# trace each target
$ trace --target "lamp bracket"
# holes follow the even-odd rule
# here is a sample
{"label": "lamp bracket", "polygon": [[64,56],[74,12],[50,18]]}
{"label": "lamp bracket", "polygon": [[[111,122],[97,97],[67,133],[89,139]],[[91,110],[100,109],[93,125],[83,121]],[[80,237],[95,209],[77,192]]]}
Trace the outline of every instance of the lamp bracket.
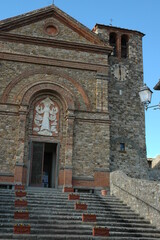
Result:
{"label": "lamp bracket", "polygon": [[160,101],[159,104],[151,106],[147,106],[150,104],[148,103],[144,103],[144,106],[146,110],[149,108],[153,108],[153,110],[155,110],[160,109]]}

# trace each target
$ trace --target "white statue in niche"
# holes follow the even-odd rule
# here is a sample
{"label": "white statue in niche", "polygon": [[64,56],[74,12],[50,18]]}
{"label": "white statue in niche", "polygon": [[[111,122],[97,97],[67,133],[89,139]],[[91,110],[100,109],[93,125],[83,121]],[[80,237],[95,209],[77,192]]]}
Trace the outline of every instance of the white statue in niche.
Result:
{"label": "white statue in niche", "polygon": [[47,98],[43,100],[36,106],[35,110],[36,112],[34,120],[34,126],[33,130],[39,134],[40,135],[52,136],[54,132],[55,133],[58,134],[57,129],[57,119],[58,107],[56,107],[54,103],[50,99],[48,96]]}

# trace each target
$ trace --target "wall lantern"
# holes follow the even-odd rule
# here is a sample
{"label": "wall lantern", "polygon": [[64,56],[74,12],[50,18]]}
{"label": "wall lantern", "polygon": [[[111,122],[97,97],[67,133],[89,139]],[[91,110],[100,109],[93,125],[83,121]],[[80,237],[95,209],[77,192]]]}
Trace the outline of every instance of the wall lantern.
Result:
{"label": "wall lantern", "polygon": [[146,110],[149,108],[154,108],[154,110],[159,109],[160,109],[160,102],[158,105],[150,106],[148,105],[151,103],[152,93],[153,93],[150,89],[145,83],[140,89],[139,93],[140,99]]}

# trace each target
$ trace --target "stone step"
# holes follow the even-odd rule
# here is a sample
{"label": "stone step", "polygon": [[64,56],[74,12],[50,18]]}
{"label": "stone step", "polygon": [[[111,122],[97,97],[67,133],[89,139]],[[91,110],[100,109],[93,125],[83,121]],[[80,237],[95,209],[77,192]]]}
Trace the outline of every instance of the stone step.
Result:
{"label": "stone step", "polygon": [[[125,232],[148,233],[153,233],[160,234],[160,230],[154,229],[151,227],[146,228],[148,229],[136,225],[135,228],[132,224],[132,226],[116,226],[109,223],[105,223],[105,225],[92,223],[94,224],[89,223],[87,224],[83,223],[79,224],[70,224],[66,223],[65,225],[57,224],[52,224],[42,223],[40,224],[36,223],[32,223],[31,228],[32,228],[32,232],[37,230],[38,231],[44,229],[42,230],[47,230],[47,233],[49,233],[50,229],[52,232],[53,228],[55,230],[61,229],[62,231],[65,230],[78,230],[80,231],[85,229],[86,230],[92,230],[92,229],[94,225],[99,226],[103,226],[109,228],[111,232],[117,232],[121,231]],[[0,224],[0,228],[1,232],[6,232],[13,231],[13,227],[16,223],[15,221],[14,223],[2,224]],[[30,223],[27,219],[25,223],[26,224],[30,224]]]}
{"label": "stone step", "polygon": [[[60,206],[65,205],[70,206],[74,205],[77,201],[82,203],[86,203],[88,206],[89,207],[97,207],[105,209],[112,209],[110,210],[117,209],[125,209],[129,210],[133,212],[130,208],[130,207],[120,204],[105,203],[107,204],[104,206],[99,202],[95,202],[83,200],[70,200],[66,199],[62,200],[56,199],[48,200],[48,202],[45,198],[45,200],[37,199],[39,200],[35,199],[23,198],[23,199],[27,200],[28,204],[31,206],[37,205],[39,206],[48,205],[46,206],[62,205]],[[0,201],[0,209],[3,206],[9,207],[10,206],[14,206],[14,203],[16,199],[15,197],[13,200],[8,201],[6,197],[6,199],[1,198]],[[5,201],[5,206],[4,204]]]}
{"label": "stone step", "polygon": [[[90,211],[77,211],[73,210],[72,212],[60,210],[59,212],[58,210],[54,211],[50,210],[46,211],[44,209],[40,210],[38,208],[37,212],[36,209],[32,209],[34,210],[32,211],[29,210],[29,213],[30,217],[35,217],[39,216],[44,218],[45,217],[54,218],[60,216],[64,217],[77,216],[81,216],[83,212],[84,213],[88,213],[87,212],[91,214],[96,213],[97,218],[103,218],[107,219],[108,218],[113,219],[115,218],[123,220],[122,219],[122,218],[126,219],[143,221],[146,222],[150,222],[146,220],[145,220],[141,217],[137,216],[133,214],[133,215],[128,213],[116,214],[102,212]],[[22,211],[27,209],[25,208],[17,208],[13,211],[1,212],[0,216],[0,220],[2,218],[7,218],[11,217],[12,218],[14,214],[14,212],[19,210]]]}
{"label": "stone step", "polygon": [[[78,195],[83,198],[85,198],[91,200],[96,200],[96,201],[101,199],[102,200],[106,202],[107,201],[114,202],[118,202],[123,203],[120,200],[113,197],[113,198],[110,196],[103,198],[102,199],[98,196],[93,194],[89,196],[90,195],[84,195],[76,193],[72,193]],[[69,193],[62,193],[60,194],[51,194],[47,195],[47,196],[48,199],[53,198],[57,198],[55,197],[62,198],[68,198]],[[45,198],[46,194],[31,194],[27,192],[27,196],[31,198],[43,198],[41,199]],[[11,198],[15,197],[15,192],[11,193],[0,192],[1,197],[5,197],[9,196]]]}
{"label": "stone step", "polygon": [[[41,219],[32,219],[24,220],[20,219],[21,223],[27,223],[31,225],[31,226],[38,225],[49,225],[49,223],[52,227],[56,225],[70,225],[74,226],[77,224],[82,225],[82,222],[81,220],[69,220],[65,221],[61,220],[51,220],[45,219],[47,220]],[[147,223],[140,223],[142,222],[136,223],[130,223],[124,222],[126,223],[119,221],[120,222],[114,221],[109,221],[111,220],[103,222],[103,221],[96,223],[96,225],[105,226],[111,227],[109,226],[115,227],[116,225],[116,227],[139,228],[147,228],[152,229],[157,231],[155,227]],[[4,218],[3,220],[2,218],[2,222],[0,223],[0,227],[6,226],[4,227],[9,227],[13,226],[13,224],[19,223],[19,219],[14,219],[16,220],[11,219],[10,222],[8,219],[6,223]],[[87,224],[88,223],[83,223],[83,224]],[[91,225],[95,225],[94,223]]]}
{"label": "stone step", "polygon": [[30,215],[31,216],[35,216],[44,214],[48,216],[50,216],[49,215],[54,217],[56,215],[70,216],[71,215],[78,216],[83,214],[81,213],[88,213],[92,214],[95,213],[97,217],[105,217],[120,218],[124,218],[135,219],[135,218],[139,219],[144,220],[143,218],[133,213],[127,213],[129,212],[123,213],[125,212],[114,213],[105,211],[101,212],[99,210],[89,209],[87,211],[77,210],[71,209],[72,211],[70,212],[66,209],[46,209],[32,208],[34,209],[27,208],[15,207],[17,208],[13,208],[7,211],[5,210],[7,209],[1,209],[0,212],[0,220],[3,216],[4,218],[6,217],[13,216],[15,211],[23,211],[28,210]]}
{"label": "stone step", "polygon": [[121,212],[117,213],[117,212],[114,213],[110,212],[106,212],[96,211],[93,209],[85,211],[80,210],[68,209],[71,211],[67,211],[67,209],[58,209],[58,208],[54,210],[50,209],[52,210],[46,209],[47,210],[41,209],[32,209],[32,210],[28,208],[16,208],[11,211],[7,211],[1,210],[0,213],[0,220],[3,216],[5,218],[11,216],[11,217],[13,216],[15,211],[23,211],[28,210],[30,215],[31,216],[44,215],[48,217],[61,216],[77,216],[82,215],[82,213],[96,214],[97,217],[113,218],[135,219],[144,220],[144,218],[136,215],[134,214],[135,213],[131,214],[127,212]]}
{"label": "stone step", "polygon": [[[82,235],[91,235],[93,226],[85,226],[85,225],[74,227],[70,227],[66,225],[66,227],[64,226],[59,225],[53,229],[48,226],[44,225],[36,226],[36,225],[31,227],[31,234],[35,234],[37,235],[44,234],[48,235],[49,234],[53,234],[53,235],[62,233],[67,235],[68,234],[76,234],[80,233]],[[125,235],[130,234],[130,236],[137,236],[158,237],[160,238],[160,232],[156,231],[155,231],[151,229],[150,232],[145,229],[140,229],[142,228],[137,229],[125,228],[126,227],[120,228],[110,227],[110,235],[117,236],[118,236],[121,231],[121,233],[122,236],[127,236]],[[3,233],[12,233],[14,224],[13,226],[9,228],[3,227],[3,229],[0,228],[2,234]]]}
{"label": "stone step", "polygon": [[149,237],[154,239],[157,238],[155,239],[160,239],[160,234],[156,234],[144,233],[139,233],[133,232],[135,233],[129,232],[123,232],[119,231],[121,232],[110,232],[110,236],[117,237],[121,236],[122,237],[127,237],[128,235],[128,240],[130,240],[130,237],[137,237],[138,240],[140,237]]}
{"label": "stone step", "polygon": [[[80,234],[81,236],[86,235],[92,235],[92,227],[89,229],[84,229],[86,228],[78,229],[62,229],[64,228],[56,229],[51,229],[43,228],[32,229],[31,227],[31,234],[39,235],[44,234],[49,235],[53,235],[53,236],[57,234],[73,235],[73,234],[77,235]],[[115,236],[113,237],[120,236],[124,236],[140,237],[146,237],[159,238],[160,240],[160,234],[158,233],[150,233],[139,231],[131,231],[131,229],[127,230],[128,229],[121,231],[118,231],[120,230],[115,231],[110,230],[110,236]],[[9,229],[9,228],[5,230],[9,232],[7,233],[11,233],[13,230],[13,228]]]}
{"label": "stone step", "polygon": [[[53,198],[68,198],[69,193],[59,193],[57,194],[47,194],[47,197],[48,199]],[[77,193],[72,193],[78,195],[82,198],[89,199],[89,200],[93,200],[98,201],[96,200],[100,199],[100,197],[96,195],[92,194],[92,195],[81,194]],[[35,193],[31,194],[27,192],[27,196],[30,198],[40,198],[44,199],[46,198],[46,194],[39,194]],[[5,197],[9,196],[10,198],[14,198],[15,196],[15,192],[10,193],[4,192],[0,192],[1,197]],[[122,202],[114,197],[113,198],[110,196],[108,196],[103,199],[103,200],[108,201],[114,202],[113,201],[122,203]]]}
{"label": "stone step", "polygon": [[[76,194],[73,195],[78,195],[80,196],[80,200],[83,200],[91,202],[97,202],[101,200],[94,195],[92,196],[87,196]],[[67,201],[68,197],[69,194],[64,194],[66,195],[62,194],[64,195],[51,195],[47,196],[47,200],[49,200],[49,201],[53,199],[63,199],[61,200],[65,199],[64,200],[66,199]],[[44,200],[42,199],[46,200],[46,199],[45,195],[41,196],[42,195],[31,195],[27,194],[27,198],[32,199],[37,199],[37,200],[39,199]],[[116,203],[114,204],[118,203],[122,204],[122,202],[120,202],[120,201],[116,199],[106,198],[105,201],[105,203]]]}
{"label": "stone step", "polygon": [[[37,206],[35,203],[34,205],[28,204],[28,206],[27,207],[23,207],[24,208],[28,210],[30,212],[34,211],[38,212],[42,212],[44,211],[48,212],[52,212],[54,213],[56,211],[62,212],[61,211],[66,212],[70,210],[70,211],[74,211],[77,212],[74,209],[74,205],[64,205],[66,206],[60,205],[53,205],[55,206],[49,205],[43,205]],[[108,214],[112,214],[112,215],[116,214],[121,214],[134,216],[136,217],[137,215],[133,211],[125,209],[121,208],[123,209],[104,209],[100,207],[96,207],[88,206],[87,211],[91,212],[95,212],[98,213],[103,211],[103,213]],[[12,206],[7,206],[3,207],[3,209],[0,208],[0,213],[6,212],[13,212],[11,211],[22,209],[22,207],[16,207]]]}
{"label": "stone step", "polygon": [[[60,240],[58,239],[63,240],[67,239],[70,240],[81,240],[79,239],[88,240],[102,240],[106,239],[106,237],[95,237],[91,236],[69,235],[70,236],[62,235],[54,235],[56,236],[50,235],[45,235],[47,234],[36,236],[38,235],[29,234],[31,235],[17,235],[9,234],[1,235],[0,233],[0,239],[7,240],[11,239],[18,240],[18,239],[23,240]],[[153,240],[157,239],[158,240],[158,238],[142,237],[129,237],[119,236],[115,237],[112,236],[108,237],[107,236],[107,239],[112,240]]]}
{"label": "stone step", "polygon": [[[33,215],[29,218],[28,222],[32,223],[33,222],[38,222],[36,223],[43,221],[44,223],[48,223],[48,220],[51,224],[53,223],[57,223],[61,222],[69,224],[73,224],[74,221],[75,223],[82,222],[82,215],[77,216],[73,215],[68,216],[58,215],[55,218],[54,216],[42,215],[36,216],[38,215]],[[110,224],[120,224],[133,225],[133,224],[150,226],[153,228],[155,228],[155,227],[151,225],[148,221],[139,219],[132,218],[122,218],[112,217],[108,216],[107,218],[97,218],[97,221],[103,225]],[[13,216],[15,215],[8,216],[7,214],[3,217],[4,216],[0,216],[0,224],[7,223],[12,223],[13,221]],[[22,219],[21,222],[23,221]],[[16,221],[15,219],[14,221]]]}
{"label": "stone step", "polygon": [[[49,219],[51,221],[58,220],[73,221],[82,220],[82,216],[78,216],[72,215],[68,216],[58,215],[54,216],[46,215],[34,215],[30,214],[30,219],[28,220],[33,220],[37,219],[37,222],[39,219],[43,219],[44,221]],[[126,223],[126,224],[137,223],[147,224],[148,222],[146,220],[136,219],[132,219],[128,218],[124,219],[123,218],[119,218],[113,217],[115,218],[107,217],[97,217],[97,222],[102,224],[102,223],[106,222],[104,223],[110,222],[108,223],[122,222],[122,221]],[[7,214],[3,216],[0,216],[0,222],[4,221],[6,222],[10,221],[9,218],[10,218],[12,222],[13,218],[13,215],[8,216],[8,214]]]}
{"label": "stone step", "polygon": [[[73,210],[75,205],[76,201],[71,201],[64,203],[60,202],[60,203],[55,202],[46,204],[44,203],[31,202],[27,201],[28,203],[29,204],[25,207],[31,210],[37,210],[39,209],[40,211],[44,209],[53,211],[56,209],[61,209],[65,210],[69,209]],[[87,204],[87,210],[93,211],[92,210],[96,211],[100,211],[103,210],[103,212],[110,213],[114,213],[116,210],[117,214],[119,212],[130,213],[131,215],[138,216],[138,214],[137,214],[129,208],[125,208],[124,206],[120,207],[104,207],[98,204],[96,205],[88,204],[85,201],[86,205]],[[13,211],[15,208],[15,203],[13,202],[10,204],[6,204],[8,203],[4,204],[6,205],[0,204],[0,212],[5,212],[6,210],[9,211]],[[80,203],[84,203],[84,202],[80,202]],[[18,208],[17,206],[16,209]]]}
{"label": "stone step", "polygon": [[[26,190],[28,196],[33,197],[40,197],[45,198],[46,192],[40,191],[41,192],[28,191]],[[58,191],[56,192],[48,192],[47,195],[48,198],[53,197],[58,197],[56,196],[61,197],[59,196],[63,197],[69,196],[67,195],[70,193],[65,193]],[[13,190],[4,190],[0,189],[0,195],[3,196],[10,196],[14,197],[15,195],[15,191]],[[95,194],[87,193],[80,193],[74,192],[74,194],[77,194],[83,197],[98,199],[99,199],[99,196]],[[106,195],[108,196],[103,197],[104,201],[109,200],[113,201],[113,200],[121,202],[123,201],[121,201],[114,196]]]}
{"label": "stone step", "polygon": [[[13,203],[13,205],[6,205],[2,207],[0,207],[0,213],[11,212],[11,214],[14,210],[18,210],[24,208],[29,210],[30,212],[35,211],[40,211],[38,212],[47,211],[47,212],[49,211],[53,213],[53,212],[57,211],[68,212],[68,210],[69,210],[73,211],[78,212],[78,210],[74,210],[74,203],[72,204],[61,205],[57,204],[53,205],[45,205],[32,204],[32,206],[29,202],[28,205],[23,207],[15,207]],[[112,214],[114,215],[115,213],[120,214],[129,215],[137,217],[140,216],[132,211],[133,210],[128,209],[128,210],[124,208],[120,209],[121,208],[115,209],[106,209],[99,207],[89,206],[86,208],[88,209],[83,211],[90,211],[90,212],[94,211],[98,213],[98,212],[102,213],[102,211],[106,214]]]}
{"label": "stone step", "polygon": [[[80,239],[87,240],[102,240],[106,239],[106,237],[95,237],[91,236],[69,235],[70,236],[62,235],[54,235],[56,236],[50,235],[39,235],[39,236],[31,234],[29,235],[18,235],[7,234],[3,235],[0,235],[0,239],[7,240],[11,239],[18,240],[18,239],[23,240],[60,240],[58,239],[63,240],[67,239],[70,240],[82,240]],[[157,239],[158,240],[158,238],[142,237],[136,238],[138,237],[127,237],[119,236],[115,237],[112,236],[108,237],[107,236],[107,239],[112,240],[153,240]]]}
{"label": "stone step", "polygon": [[[68,200],[68,198],[63,199],[63,201],[62,203],[62,199],[58,198],[49,199],[43,198],[45,199],[39,198],[34,198],[24,197],[27,201],[31,203],[44,204],[51,204],[55,203],[61,204],[61,205],[65,203],[72,204],[72,203],[77,201],[82,202],[84,202],[89,205],[96,206],[100,206],[105,208],[109,207],[114,208],[112,207],[123,208],[130,209],[129,207],[123,204],[123,205],[120,203],[107,202],[103,205],[100,201],[93,201],[84,199],[74,200]],[[17,199],[16,197],[8,199],[8,197],[7,195],[4,199],[1,195],[0,203],[0,207],[2,205],[4,205],[4,201],[5,201],[7,205],[13,204],[16,199]]]}
{"label": "stone step", "polygon": [[[41,195],[46,194],[44,195],[48,194],[46,195],[56,194],[54,195],[59,194],[69,194],[69,192],[63,192],[62,190],[58,190],[52,189],[41,188],[38,190],[35,189],[33,190],[26,188],[25,187],[25,191],[26,191],[30,194],[39,194]],[[0,189],[0,194],[1,192],[11,194],[15,192],[17,190],[11,189]],[[97,195],[92,193],[87,192],[89,193],[81,192],[75,192],[77,191],[73,192],[78,194],[90,196],[93,195]]]}

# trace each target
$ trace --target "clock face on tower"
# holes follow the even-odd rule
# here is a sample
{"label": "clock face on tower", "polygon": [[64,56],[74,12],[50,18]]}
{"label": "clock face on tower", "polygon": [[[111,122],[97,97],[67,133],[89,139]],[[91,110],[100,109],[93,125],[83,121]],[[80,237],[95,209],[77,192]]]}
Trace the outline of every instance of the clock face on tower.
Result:
{"label": "clock face on tower", "polygon": [[111,68],[111,72],[114,77],[119,81],[123,81],[127,80],[128,70],[126,66],[119,64],[114,64]]}

